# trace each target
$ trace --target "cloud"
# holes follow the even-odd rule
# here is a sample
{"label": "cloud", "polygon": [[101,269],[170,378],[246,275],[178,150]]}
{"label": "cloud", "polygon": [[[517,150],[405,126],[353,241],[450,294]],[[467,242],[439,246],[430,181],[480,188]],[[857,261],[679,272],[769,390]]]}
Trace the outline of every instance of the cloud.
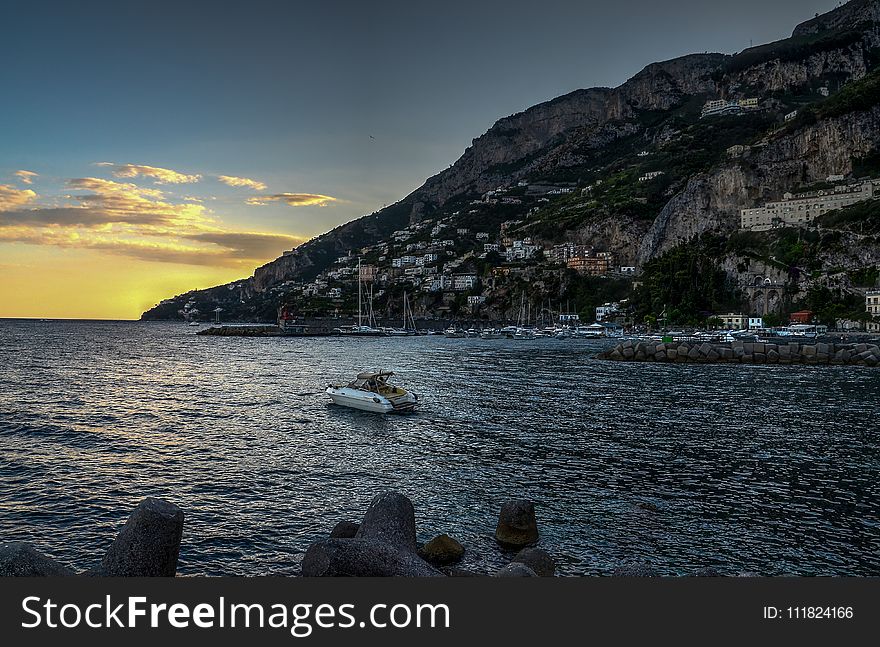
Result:
{"label": "cloud", "polygon": [[234,231],[222,226],[203,205],[171,200],[160,190],[102,178],[85,177],[68,180],[67,185],[72,194],[59,197],[52,206],[30,206],[37,196],[34,192],[0,184],[0,243],[19,243],[71,249],[87,249],[144,261],[246,269],[267,261],[303,242],[302,238],[284,234]]}
{"label": "cloud", "polygon": [[297,207],[304,206],[326,206],[330,203],[338,200],[336,198],[319,194],[299,193],[278,193],[280,194],[262,195],[246,199],[246,203],[250,205],[262,206],[269,202],[282,201],[291,206]]}
{"label": "cloud", "polygon": [[95,165],[104,166],[112,166],[114,170],[112,172],[115,177],[122,178],[135,178],[140,176],[153,178],[156,184],[175,184],[194,183],[199,181],[202,176],[197,174],[185,174],[169,169],[144,165],[128,164],[121,164],[121,165],[105,162],[100,162]]}
{"label": "cloud", "polygon": [[35,172],[26,170],[17,170],[13,175],[17,177],[21,182],[28,185],[32,184],[33,178],[38,176],[39,174]]}
{"label": "cloud", "polygon": [[244,187],[253,189],[259,191],[265,190],[267,187],[265,183],[248,178],[232,176],[222,175],[218,176],[218,180],[229,186],[236,187]]}
{"label": "cloud", "polygon": [[219,231],[195,234],[187,238],[195,241],[212,244],[228,250],[229,254],[244,259],[260,259],[277,257],[284,251],[291,249],[302,243],[305,239],[299,237],[283,234],[227,231]]}
{"label": "cloud", "polygon": [[29,189],[24,190],[20,190],[10,185],[0,185],[0,212],[3,212],[19,208],[27,204],[36,198],[37,194],[33,191]]}

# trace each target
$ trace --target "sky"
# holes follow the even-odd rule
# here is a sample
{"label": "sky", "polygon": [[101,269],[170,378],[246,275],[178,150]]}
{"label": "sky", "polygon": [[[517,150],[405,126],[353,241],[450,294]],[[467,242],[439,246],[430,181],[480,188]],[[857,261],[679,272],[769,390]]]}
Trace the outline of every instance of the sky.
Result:
{"label": "sky", "polygon": [[833,0],[740,0],[736,3],[682,2],[449,1],[441,3],[410,2],[188,1],[0,1],[0,249],[0,317],[135,319],[163,298],[252,275],[253,269],[308,239],[400,199],[451,163],[498,119],[578,88],[619,85],[649,63],[704,50],[729,53],[788,36],[795,25],[837,5]]}

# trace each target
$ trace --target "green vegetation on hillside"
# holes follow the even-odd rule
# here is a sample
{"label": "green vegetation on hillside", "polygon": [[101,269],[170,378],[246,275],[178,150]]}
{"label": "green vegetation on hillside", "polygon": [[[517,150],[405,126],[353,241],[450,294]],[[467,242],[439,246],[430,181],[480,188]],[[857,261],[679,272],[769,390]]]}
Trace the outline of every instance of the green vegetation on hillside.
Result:
{"label": "green vegetation on hillside", "polygon": [[703,323],[711,313],[736,311],[742,308],[742,299],[734,283],[717,263],[720,251],[718,238],[706,237],[676,247],[646,264],[640,279],[642,285],[635,290],[632,299],[635,317],[639,321],[652,316],[658,318],[665,313],[665,322],[670,325],[698,325]]}

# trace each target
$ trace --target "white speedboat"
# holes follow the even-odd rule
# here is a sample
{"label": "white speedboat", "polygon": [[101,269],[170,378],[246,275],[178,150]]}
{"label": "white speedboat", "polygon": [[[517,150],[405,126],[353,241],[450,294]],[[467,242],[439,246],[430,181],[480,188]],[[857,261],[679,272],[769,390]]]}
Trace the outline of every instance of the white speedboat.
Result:
{"label": "white speedboat", "polygon": [[389,371],[380,371],[376,372],[364,372],[357,375],[356,379],[346,384],[329,385],[326,392],[333,402],[340,405],[361,410],[379,413],[404,412],[413,410],[418,402],[418,396],[402,388],[388,384],[388,380],[394,373]]}
{"label": "white speedboat", "polygon": [[444,334],[446,338],[465,338],[466,334],[464,330],[458,329],[454,327],[450,326],[446,331],[445,329]]}

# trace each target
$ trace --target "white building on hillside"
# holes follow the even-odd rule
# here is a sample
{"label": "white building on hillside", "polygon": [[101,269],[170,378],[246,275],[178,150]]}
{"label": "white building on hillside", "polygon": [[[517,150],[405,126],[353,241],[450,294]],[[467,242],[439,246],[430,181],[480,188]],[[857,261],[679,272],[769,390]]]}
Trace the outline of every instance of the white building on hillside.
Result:
{"label": "white building on hillside", "polygon": [[741,228],[756,231],[764,231],[777,227],[802,225],[829,211],[840,209],[873,198],[880,190],[880,180],[870,180],[857,184],[835,186],[834,190],[823,190],[799,195],[785,194],[782,201],[768,202],[764,206],[740,210]]}

